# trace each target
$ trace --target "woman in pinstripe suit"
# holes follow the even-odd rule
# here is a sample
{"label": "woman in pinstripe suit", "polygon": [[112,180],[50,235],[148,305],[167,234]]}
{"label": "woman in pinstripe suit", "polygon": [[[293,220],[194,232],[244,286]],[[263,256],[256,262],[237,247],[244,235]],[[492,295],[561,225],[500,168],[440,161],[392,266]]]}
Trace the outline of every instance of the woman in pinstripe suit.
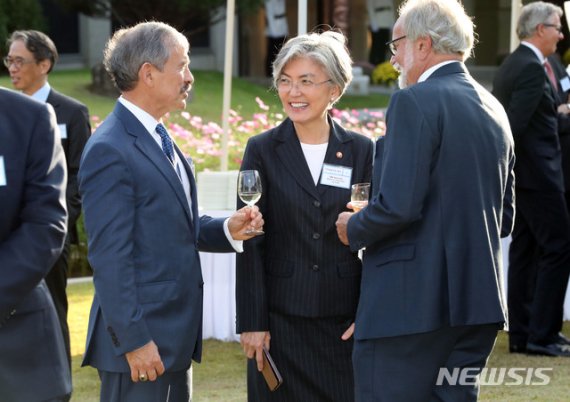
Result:
{"label": "woman in pinstripe suit", "polygon": [[[344,210],[350,199],[350,184],[370,181],[373,143],[366,137],[344,129],[329,117],[328,111],[339,99],[352,79],[351,60],[346,48],[346,38],[338,32],[329,31],[319,34],[302,35],[288,41],[278,54],[273,65],[274,84],[288,118],[278,126],[248,140],[241,170],[257,169],[262,179],[263,194],[258,205],[265,218],[265,234],[243,244],[245,252],[237,257],[237,327],[248,362],[248,401],[330,401],[349,402],[354,400],[351,354],[352,346],[351,331],[359,295],[361,263],[357,255],[341,244],[336,233],[335,222],[339,212]],[[269,350],[284,379],[283,386],[270,393],[261,374],[263,345]]]}

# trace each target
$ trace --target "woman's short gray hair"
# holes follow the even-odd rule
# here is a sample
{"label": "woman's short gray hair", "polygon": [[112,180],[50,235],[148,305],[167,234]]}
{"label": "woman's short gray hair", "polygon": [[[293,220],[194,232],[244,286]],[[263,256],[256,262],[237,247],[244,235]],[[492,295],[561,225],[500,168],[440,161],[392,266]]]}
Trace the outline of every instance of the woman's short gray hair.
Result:
{"label": "woman's short gray hair", "polygon": [[400,18],[406,38],[413,41],[421,37],[430,37],[434,51],[439,54],[448,54],[461,55],[464,62],[470,56],[475,42],[474,25],[472,19],[466,14],[462,4],[456,0],[407,0],[399,9]]}
{"label": "woman's short gray hair", "polygon": [[352,71],[352,60],[346,46],[347,39],[342,33],[330,30],[320,33],[312,33],[300,35],[287,41],[281,49],[273,62],[273,81],[275,88],[285,66],[291,61],[297,58],[308,58],[322,66],[334,85],[338,86],[340,93],[335,102],[340,98],[352,80],[353,76]]}
{"label": "woman's short gray hair", "polygon": [[521,13],[519,17],[516,30],[518,38],[522,40],[532,37],[536,31],[537,26],[540,24],[548,23],[549,19],[556,14],[561,18],[563,14],[563,10],[559,6],[541,1],[537,1],[526,5],[521,9]]}
{"label": "woman's short gray hair", "polygon": [[104,52],[104,65],[120,92],[132,90],[138,81],[138,74],[142,65],[147,62],[162,70],[169,57],[174,46],[181,45],[189,52],[189,42],[184,35],[168,24],[153,21],[140,23],[134,26],[118,30],[107,43]]}

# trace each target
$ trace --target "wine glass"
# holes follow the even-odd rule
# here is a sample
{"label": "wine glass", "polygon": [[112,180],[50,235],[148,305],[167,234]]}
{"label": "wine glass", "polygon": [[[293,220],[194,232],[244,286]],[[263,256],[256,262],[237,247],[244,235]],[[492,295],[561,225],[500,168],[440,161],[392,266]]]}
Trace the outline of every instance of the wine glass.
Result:
{"label": "wine glass", "polygon": [[354,212],[358,212],[368,204],[370,187],[370,183],[357,183],[352,185],[351,190],[351,202]]}
{"label": "wine glass", "polygon": [[[258,170],[245,170],[239,172],[238,179],[238,195],[241,200],[250,207],[253,207],[261,197],[262,193],[262,185]],[[259,230],[252,228],[246,230],[245,234],[264,234],[263,230]]]}

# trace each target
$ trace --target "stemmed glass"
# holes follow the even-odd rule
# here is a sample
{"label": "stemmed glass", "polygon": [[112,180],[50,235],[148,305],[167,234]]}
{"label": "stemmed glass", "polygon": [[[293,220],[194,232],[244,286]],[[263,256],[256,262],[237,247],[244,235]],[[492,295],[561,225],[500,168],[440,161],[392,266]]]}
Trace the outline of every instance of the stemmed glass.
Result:
{"label": "stemmed glass", "polygon": [[[238,179],[238,194],[241,200],[250,207],[252,207],[260,200],[262,193],[262,185],[258,170],[245,170],[239,172]],[[263,230],[259,230],[252,228],[246,230],[245,234],[264,234]]]}
{"label": "stemmed glass", "polygon": [[352,185],[351,192],[351,204],[354,212],[358,212],[368,204],[370,187],[370,183],[357,183]]}

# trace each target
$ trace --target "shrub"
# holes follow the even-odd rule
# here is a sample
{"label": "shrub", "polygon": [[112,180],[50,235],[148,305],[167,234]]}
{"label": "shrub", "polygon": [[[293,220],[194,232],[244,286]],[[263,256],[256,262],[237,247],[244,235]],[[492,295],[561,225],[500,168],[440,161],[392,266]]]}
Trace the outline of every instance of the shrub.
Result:
{"label": "shrub", "polygon": [[375,84],[391,85],[397,81],[399,74],[398,72],[392,65],[389,61],[387,61],[377,65],[372,72],[372,82]]}

